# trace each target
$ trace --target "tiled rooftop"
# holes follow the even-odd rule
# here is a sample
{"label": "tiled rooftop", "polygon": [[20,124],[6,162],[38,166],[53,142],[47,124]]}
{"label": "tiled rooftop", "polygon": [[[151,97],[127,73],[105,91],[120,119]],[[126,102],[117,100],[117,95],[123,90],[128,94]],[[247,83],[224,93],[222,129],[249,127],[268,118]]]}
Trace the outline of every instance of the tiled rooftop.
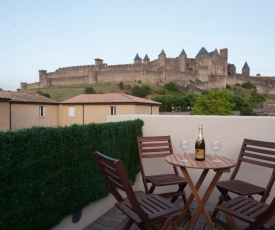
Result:
{"label": "tiled rooftop", "polygon": [[134,96],[121,93],[111,93],[109,94],[82,94],[64,101],[63,100],[62,104],[77,104],[81,103],[90,104],[99,104],[114,103],[133,104],[144,104],[157,105],[161,105],[161,103],[146,99],[137,97]]}
{"label": "tiled rooftop", "polygon": [[0,99],[4,100],[8,100],[13,102],[26,103],[35,103],[58,104],[60,103],[50,98],[48,98],[39,94],[29,93],[25,93],[9,91],[0,91]]}

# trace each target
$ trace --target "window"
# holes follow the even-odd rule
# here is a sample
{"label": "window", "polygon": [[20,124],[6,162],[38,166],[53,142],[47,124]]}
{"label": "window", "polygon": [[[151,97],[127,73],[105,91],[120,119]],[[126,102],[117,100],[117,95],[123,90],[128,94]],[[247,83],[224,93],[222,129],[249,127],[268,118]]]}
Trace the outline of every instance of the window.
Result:
{"label": "window", "polygon": [[111,106],[110,109],[110,115],[116,115],[116,107],[115,106]]}
{"label": "window", "polygon": [[43,106],[39,106],[39,117],[45,117],[45,107]]}
{"label": "window", "polygon": [[69,117],[75,117],[75,107],[69,107]]}

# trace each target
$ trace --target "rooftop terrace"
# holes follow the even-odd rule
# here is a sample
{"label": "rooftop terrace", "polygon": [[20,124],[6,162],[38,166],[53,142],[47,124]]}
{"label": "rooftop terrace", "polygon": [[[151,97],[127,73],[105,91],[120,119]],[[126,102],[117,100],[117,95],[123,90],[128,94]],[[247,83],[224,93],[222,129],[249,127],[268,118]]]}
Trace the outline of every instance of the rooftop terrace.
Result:
{"label": "rooftop terrace", "polygon": [[[117,115],[108,117],[108,121],[134,120],[138,118],[144,120],[143,133],[144,136],[162,135],[170,135],[175,153],[180,153],[180,148],[179,143],[181,139],[188,139],[191,144],[189,152],[194,152],[195,140],[197,136],[198,125],[203,123],[203,132],[206,144],[206,153],[213,154],[210,145],[211,141],[215,139],[220,139],[222,144],[222,149],[219,154],[230,158],[236,161],[239,154],[240,148],[244,138],[275,142],[275,117],[251,117],[229,116],[199,116],[177,115]],[[115,199],[110,195],[109,196],[89,205],[82,210],[82,216],[79,222],[73,224],[71,215],[67,217],[58,225],[53,230],[77,230],[108,229],[120,229],[125,218],[119,211],[114,208]],[[271,172],[267,169],[257,170],[243,166],[240,172],[240,178],[257,184],[264,187],[266,182],[266,174]],[[168,171],[172,168],[165,161],[159,161],[155,160],[152,162],[145,163],[144,167],[149,166],[149,173],[153,173],[160,169],[164,172]],[[212,211],[218,199],[219,193],[216,188],[210,198],[207,204],[208,211]],[[136,177],[136,181],[133,187],[135,191],[144,191],[140,173]],[[199,191],[205,191],[207,186],[213,177],[210,171]],[[202,217],[196,225],[196,229],[204,229],[204,218]],[[195,182],[199,176],[200,170],[194,170],[190,173]],[[274,186],[267,201],[268,204],[275,195],[275,188]],[[228,179],[232,172],[223,174],[221,180]],[[187,185],[186,191],[187,196],[191,193]],[[184,229],[185,226],[183,222],[178,229]],[[156,190],[158,191],[165,192],[162,190]]]}

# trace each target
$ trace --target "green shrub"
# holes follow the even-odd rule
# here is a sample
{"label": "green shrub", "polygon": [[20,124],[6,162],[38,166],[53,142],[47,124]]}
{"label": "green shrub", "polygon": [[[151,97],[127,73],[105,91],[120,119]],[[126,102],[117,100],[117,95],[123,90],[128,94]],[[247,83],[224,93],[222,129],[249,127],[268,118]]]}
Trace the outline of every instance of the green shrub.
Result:
{"label": "green shrub", "polygon": [[91,86],[86,86],[84,92],[86,94],[96,94],[96,93],[93,87]]}
{"label": "green shrub", "polygon": [[1,175],[0,186],[0,229],[41,230],[46,230],[51,229],[65,217],[80,210],[88,204],[108,195],[108,190],[100,174],[97,166],[91,154],[97,150],[111,157],[121,159],[128,175],[131,179],[139,172],[139,166],[138,151],[136,141],[136,137],[142,135],[142,131],[143,121],[139,120],[134,121],[114,122],[98,124],[76,125],[69,127],[48,128],[42,127],[6,132],[0,132],[0,171]]}
{"label": "green shrub", "polygon": [[177,86],[174,82],[171,82],[166,84],[165,83],[164,88],[170,91],[178,91],[178,87]]}
{"label": "green shrub", "polygon": [[123,82],[120,82],[118,85],[121,90],[123,90],[124,86]]}
{"label": "green shrub", "polygon": [[249,82],[244,82],[246,83],[242,83],[241,86],[242,88],[249,89],[256,89],[256,87],[253,83]]}
{"label": "green shrub", "polygon": [[150,86],[146,85],[144,85],[141,87],[137,85],[133,87],[131,91],[131,95],[143,98],[150,94],[151,94],[152,91]]}

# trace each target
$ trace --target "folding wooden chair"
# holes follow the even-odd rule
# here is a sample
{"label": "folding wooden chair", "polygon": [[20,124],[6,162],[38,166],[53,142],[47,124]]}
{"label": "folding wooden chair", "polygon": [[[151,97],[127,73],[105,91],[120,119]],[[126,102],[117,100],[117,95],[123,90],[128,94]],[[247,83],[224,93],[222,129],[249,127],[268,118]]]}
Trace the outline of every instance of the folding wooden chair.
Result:
{"label": "folding wooden chair", "polygon": [[220,219],[216,216],[212,218],[212,221],[222,226],[226,229],[230,230],[241,229],[236,223],[235,219],[232,217],[245,221],[250,225],[245,229],[249,230],[268,229],[275,229],[275,199],[274,197],[270,205],[243,196],[239,196],[222,204],[216,207],[217,211],[225,214],[228,217],[224,220]]}
{"label": "folding wooden chair", "polygon": [[[231,198],[229,194],[230,193],[248,197],[253,199],[253,195],[260,195],[261,199],[260,200],[261,202],[265,202],[269,195],[275,179],[275,143],[271,142],[260,141],[256,140],[244,139],[240,152],[236,166],[229,180],[217,182],[219,183],[216,186],[221,193],[217,205],[219,205],[226,201],[229,201]],[[266,187],[262,187],[254,184],[249,183],[245,181],[237,179],[237,175],[242,164],[255,165],[259,167],[264,167],[272,169],[270,175],[265,175],[268,180]],[[212,214],[212,217],[217,215],[217,211],[216,208]]]}
{"label": "folding wooden chair", "polygon": [[[149,194],[153,193],[156,187],[163,186],[177,185],[179,190],[166,193],[157,193],[166,198],[172,197],[171,202],[174,203],[179,196],[182,196],[183,202],[186,203],[186,198],[184,189],[187,183],[184,177],[180,177],[177,169],[174,165],[173,168],[174,172],[169,174],[146,175],[145,170],[143,163],[144,159],[153,158],[164,158],[169,155],[173,154],[172,142],[170,136],[149,136],[145,137],[137,137],[138,146],[141,171],[143,182],[145,189],[145,193]],[[148,187],[148,184],[151,184],[150,190]]]}
{"label": "folding wooden chair", "polygon": [[[104,155],[97,151],[93,155],[96,161],[100,171],[107,185],[110,192],[111,192],[118,202],[114,205],[118,208],[130,218],[123,229],[129,229],[134,222],[141,229],[148,230],[159,229],[157,225],[161,223],[160,229],[169,229],[171,228],[176,229],[177,227],[172,215],[180,211],[180,207],[177,206],[166,199],[158,195],[154,194],[150,194],[142,193],[138,195],[135,194],[132,188],[121,161],[116,159],[111,158]],[[119,190],[126,192],[127,199],[124,199],[119,191]]]}

